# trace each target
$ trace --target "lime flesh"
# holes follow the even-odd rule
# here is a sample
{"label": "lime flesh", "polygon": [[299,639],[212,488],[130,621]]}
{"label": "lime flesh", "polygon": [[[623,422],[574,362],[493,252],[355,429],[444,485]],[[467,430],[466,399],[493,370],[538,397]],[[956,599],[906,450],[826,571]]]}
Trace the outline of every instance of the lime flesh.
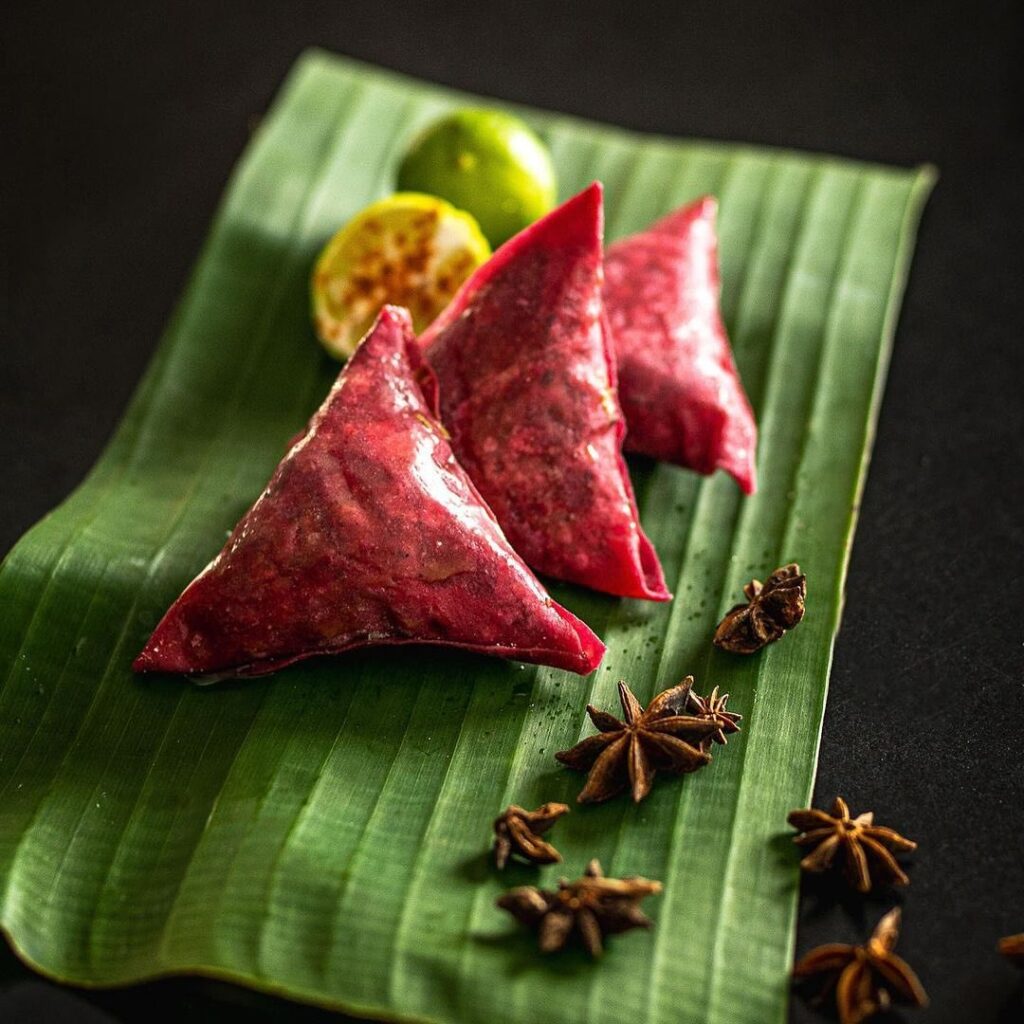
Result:
{"label": "lime flesh", "polygon": [[317,337],[331,355],[340,359],[349,357],[385,303],[408,307],[418,334],[442,311],[467,276],[490,256],[490,248],[474,218],[435,196],[411,193],[399,193],[374,203],[358,214],[328,242],[317,261],[311,281],[312,310]]}

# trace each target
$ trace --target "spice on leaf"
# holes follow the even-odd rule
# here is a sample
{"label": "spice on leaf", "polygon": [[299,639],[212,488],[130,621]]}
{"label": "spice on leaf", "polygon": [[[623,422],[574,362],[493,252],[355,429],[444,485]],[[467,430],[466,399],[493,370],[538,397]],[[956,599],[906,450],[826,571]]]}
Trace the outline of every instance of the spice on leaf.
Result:
{"label": "spice on leaf", "polygon": [[548,831],[558,818],[569,812],[570,808],[565,803],[548,802],[531,812],[517,805],[510,805],[494,822],[495,839],[493,847],[496,866],[499,870],[504,869],[511,855],[516,855],[534,864],[549,864],[561,861],[561,856],[555,847],[540,837]]}
{"label": "spice on leaf", "polygon": [[916,974],[905,961],[893,952],[899,934],[900,910],[897,906],[879,921],[870,939],[864,945],[828,944],[815,948],[796,964],[792,974],[797,980],[820,978],[822,985],[815,1001],[823,1001],[833,992],[841,1024],[856,1024],[890,1008],[894,1001],[920,1007],[928,1005],[928,998]]}
{"label": "spice on leaf", "polygon": [[793,810],[788,816],[788,822],[802,833],[794,838],[796,845],[813,847],[800,863],[802,870],[814,873],[824,872],[835,864],[837,856],[841,854],[846,877],[852,887],[863,894],[869,892],[873,886],[888,884],[907,885],[910,880],[891,852],[909,852],[916,849],[916,843],[903,837],[890,828],[874,825],[873,812],[865,812],[853,818],[844,799],[837,796],[829,813],[815,809]]}
{"label": "spice on leaf", "polygon": [[719,648],[736,654],[752,654],[781,637],[800,622],[804,615],[806,594],[806,577],[794,562],[774,571],[763,584],[757,579],[752,580],[743,588],[748,603],[737,605],[727,612],[715,631],[713,642]]}
{"label": "spice on leaf", "polygon": [[581,803],[602,802],[629,788],[636,803],[648,796],[658,771],[682,774],[697,770],[710,762],[711,756],[701,744],[722,728],[720,717],[699,716],[685,713],[692,680],[688,679],[660,694],[644,710],[625,682],[619,682],[618,689],[624,721],[589,704],[586,711],[599,732],[568,750],[556,753],[556,759],[571,769],[589,772],[586,784],[577,799]]}
{"label": "spice on leaf", "polygon": [[692,714],[697,717],[715,721],[718,725],[717,730],[703,739],[702,746],[706,749],[713,742],[725,745],[727,741],[727,735],[740,731],[739,721],[743,718],[740,714],[726,710],[729,694],[719,695],[719,690],[716,686],[709,696],[703,697],[692,692],[693,676],[688,676],[682,683],[691,687],[686,696],[686,709]]}
{"label": "spice on leaf", "polygon": [[1013,964],[1020,968],[1024,968],[1024,933],[1020,933],[1001,938],[998,943],[998,951]]}
{"label": "spice on leaf", "polygon": [[605,878],[598,860],[591,860],[582,878],[572,882],[560,879],[557,890],[543,890],[533,886],[518,887],[503,894],[497,901],[497,905],[508,912],[521,923],[537,930],[540,952],[548,953],[563,949],[573,935],[577,935],[587,952],[595,958],[603,954],[605,937],[638,928],[649,928],[652,923],[639,907],[644,897],[661,892],[661,883],[640,877]]}

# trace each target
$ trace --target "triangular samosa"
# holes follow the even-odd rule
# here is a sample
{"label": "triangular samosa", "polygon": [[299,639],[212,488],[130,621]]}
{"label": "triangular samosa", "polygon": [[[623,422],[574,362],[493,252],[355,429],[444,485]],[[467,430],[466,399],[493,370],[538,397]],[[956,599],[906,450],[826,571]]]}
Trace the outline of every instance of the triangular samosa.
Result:
{"label": "triangular samosa", "polygon": [[708,474],[721,467],[733,476],[747,494],[756,490],[755,459],[758,429],[738,374],[720,314],[715,200],[707,196],[666,216],[647,230],[615,242],[606,250],[604,299],[618,364],[619,395],[628,425],[624,448]]}
{"label": "triangular samosa", "polygon": [[605,647],[584,623],[553,602],[505,538],[493,516],[455,459],[445,431],[436,420],[436,386],[412,333],[407,311],[386,306],[304,432],[283,459],[263,493],[235,528],[221,553],[186,589],[162,619],[134,666],[136,670],[224,676],[252,676],[270,672],[306,657],[371,645],[419,643],[455,647],[589,673],[598,665]]}
{"label": "triangular samosa", "polygon": [[660,600],[670,599],[656,553],[641,528],[621,449],[625,426],[616,395],[615,371],[602,311],[602,191],[596,183],[511,239],[465,281],[452,302],[420,338],[440,382],[442,420],[451,433],[455,453],[495,514],[513,546],[537,572],[617,595]]}

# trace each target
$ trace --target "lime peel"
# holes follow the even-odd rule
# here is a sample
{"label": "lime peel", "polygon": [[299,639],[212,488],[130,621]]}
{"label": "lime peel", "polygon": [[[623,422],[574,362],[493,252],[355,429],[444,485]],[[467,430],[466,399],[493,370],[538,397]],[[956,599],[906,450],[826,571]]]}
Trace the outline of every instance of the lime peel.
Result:
{"label": "lime peel", "polygon": [[454,111],[431,123],[413,139],[398,169],[398,187],[439,196],[474,215],[492,245],[497,246],[554,208],[557,189],[554,169],[547,147],[526,123],[510,113],[488,108],[465,108]]}

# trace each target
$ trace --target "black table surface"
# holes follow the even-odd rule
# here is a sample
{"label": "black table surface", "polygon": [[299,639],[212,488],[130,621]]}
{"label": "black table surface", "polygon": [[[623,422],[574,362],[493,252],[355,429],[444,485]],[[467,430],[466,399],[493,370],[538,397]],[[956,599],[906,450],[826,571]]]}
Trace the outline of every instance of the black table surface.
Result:
{"label": "black table surface", "polygon": [[[3,191],[5,295],[0,353],[0,554],[83,478],[113,430],[151,354],[199,249],[229,172],[295,56],[311,43],[457,87],[646,130],[817,150],[905,165],[934,161],[942,176],[924,217],[899,329],[849,576],[845,617],[837,644],[815,795],[819,806],[840,792],[920,842],[904,904],[903,953],[918,969],[933,1001],[916,1019],[957,1024],[1022,1021],[1022,976],[994,953],[998,936],[1024,930],[1024,608],[1022,296],[1023,54],[1014,3],[860,2],[557,3],[247,2],[56,4],[8,4],[3,15],[2,130],[8,179]],[[0,953],[0,1019],[17,1021],[328,1020],[338,1016],[194,978],[163,981],[112,992],[81,992],[38,979],[5,950]],[[797,951],[831,940],[858,941],[887,906],[804,885]],[[820,1019],[796,1000],[792,1020]]]}

